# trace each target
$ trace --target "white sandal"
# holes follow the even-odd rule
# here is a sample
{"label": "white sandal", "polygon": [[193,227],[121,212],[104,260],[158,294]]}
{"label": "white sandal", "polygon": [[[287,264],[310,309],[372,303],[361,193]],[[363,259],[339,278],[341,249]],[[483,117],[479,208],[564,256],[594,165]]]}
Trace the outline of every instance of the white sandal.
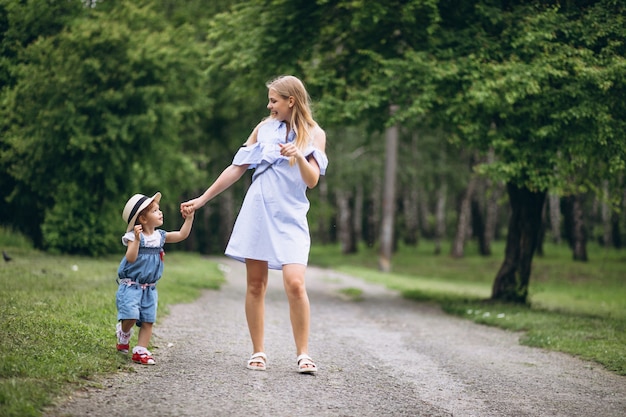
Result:
{"label": "white sandal", "polygon": [[317,372],[317,367],[310,356],[306,354],[302,354],[297,357],[298,373],[313,373]]}
{"label": "white sandal", "polygon": [[[262,371],[265,371],[266,369],[267,356],[262,352],[258,352],[253,354],[247,362],[247,369]],[[259,365],[252,365],[253,363],[256,364],[261,364]]]}

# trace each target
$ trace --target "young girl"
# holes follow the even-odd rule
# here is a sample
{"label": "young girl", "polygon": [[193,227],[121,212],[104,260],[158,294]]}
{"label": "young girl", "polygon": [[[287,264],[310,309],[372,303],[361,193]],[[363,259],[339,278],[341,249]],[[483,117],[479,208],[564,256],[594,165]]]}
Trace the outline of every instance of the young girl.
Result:
{"label": "young girl", "polygon": [[163,215],[159,207],[161,194],[158,192],[150,198],[141,194],[135,194],[127,201],[121,217],[127,222],[127,229],[121,240],[128,249],[118,268],[118,277],[119,285],[116,297],[116,303],[118,311],[118,321],[116,329],[117,339],[117,350],[127,355],[134,324],[140,327],[137,345],[133,349],[132,360],[137,363],[154,366],[155,362],[147,348],[151,339],[153,324],[156,320],[158,296],[156,285],[163,272],[163,244],[180,242],[189,236],[194,218],[193,209],[183,210],[184,223],[179,231],[167,232],[157,228],[163,225]]}

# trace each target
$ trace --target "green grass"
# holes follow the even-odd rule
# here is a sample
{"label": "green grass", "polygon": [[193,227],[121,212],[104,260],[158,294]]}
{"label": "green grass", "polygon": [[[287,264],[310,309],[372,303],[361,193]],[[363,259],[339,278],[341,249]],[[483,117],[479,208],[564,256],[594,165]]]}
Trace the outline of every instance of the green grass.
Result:
{"label": "green grass", "polygon": [[[0,265],[0,376],[0,416],[39,416],[43,407],[59,396],[83,384],[92,384],[95,375],[131,369],[127,357],[117,354],[114,348],[116,315],[115,298],[117,269],[121,256],[91,258],[44,254],[21,244],[11,246],[4,244],[0,249],[7,251],[14,260]],[[165,273],[159,284],[159,307],[157,323],[167,314],[167,305],[193,301],[204,288],[219,288],[223,278],[216,265],[198,255],[171,251],[165,255]]]}
{"label": "green grass", "polygon": [[520,339],[522,344],[564,352],[595,362],[620,375],[626,375],[626,251],[604,249],[592,244],[588,247],[590,262],[573,262],[571,252],[568,247],[546,244],[543,257],[534,257],[529,294],[529,307],[490,302],[491,286],[504,257],[504,242],[496,243],[493,248],[493,255],[486,258],[478,255],[476,246],[470,244],[467,248],[465,258],[453,259],[446,253],[435,257],[433,243],[423,241],[417,248],[400,247],[392,261],[393,269],[392,273],[382,273],[377,269],[378,255],[375,249],[362,247],[356,255],[341,256],[337,246],[313,247],[311,253],[311,263],[341,271],[401,292],[405,297],[423,302],[439,303],[445,311],[479,323],[523,332]]}

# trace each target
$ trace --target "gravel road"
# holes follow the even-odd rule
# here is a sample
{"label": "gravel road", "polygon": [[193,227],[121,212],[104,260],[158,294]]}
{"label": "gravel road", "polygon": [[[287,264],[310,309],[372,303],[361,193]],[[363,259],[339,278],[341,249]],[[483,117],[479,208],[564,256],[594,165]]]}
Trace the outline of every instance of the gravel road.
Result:
{"label": "gravel road", "polygon": [[[220,257],[227,281],[220,291],[207,291],[194,303],[171,306],[169,315],[156,323],[154,337],[156,366],[133,365],[136,372],[123,372],[101,379],[99,388],[92,387],[77,392],[46,412],[45,416],[235,416],[457,416],[461,417],[520,416],[626,416],[626,378],[609,373],[599,366],[567,355],[518,345],[519,334],[479,325],[443,313],[432,305],[411,302],[388,290],[336,272],[308,267],[307,281],[312,313],[310,352],[319,368],[317,375],[301,375],[296,372],[296,354],[289,322],[288,308],[279,272],[271,272],[266,305],[266,345],[269,362],[266,372],[246,370],[245,362],[251,352],[244,312],[245,273],[243,264]],[[345,288],[363,289],[363,301],[349,300],[338,291]]]}

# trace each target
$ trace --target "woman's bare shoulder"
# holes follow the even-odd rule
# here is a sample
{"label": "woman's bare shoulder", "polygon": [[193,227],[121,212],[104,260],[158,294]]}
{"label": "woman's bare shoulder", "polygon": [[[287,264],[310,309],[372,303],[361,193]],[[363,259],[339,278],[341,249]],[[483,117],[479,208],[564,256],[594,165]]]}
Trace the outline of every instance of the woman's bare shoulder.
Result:
{"label": "woman's bare shoulder", "polygon": [[326,139],[326,134],[324,130],[318,125],[316,124],[313,129],[311,133],[313,140],[313,146],[323,151],[325,151]]}

